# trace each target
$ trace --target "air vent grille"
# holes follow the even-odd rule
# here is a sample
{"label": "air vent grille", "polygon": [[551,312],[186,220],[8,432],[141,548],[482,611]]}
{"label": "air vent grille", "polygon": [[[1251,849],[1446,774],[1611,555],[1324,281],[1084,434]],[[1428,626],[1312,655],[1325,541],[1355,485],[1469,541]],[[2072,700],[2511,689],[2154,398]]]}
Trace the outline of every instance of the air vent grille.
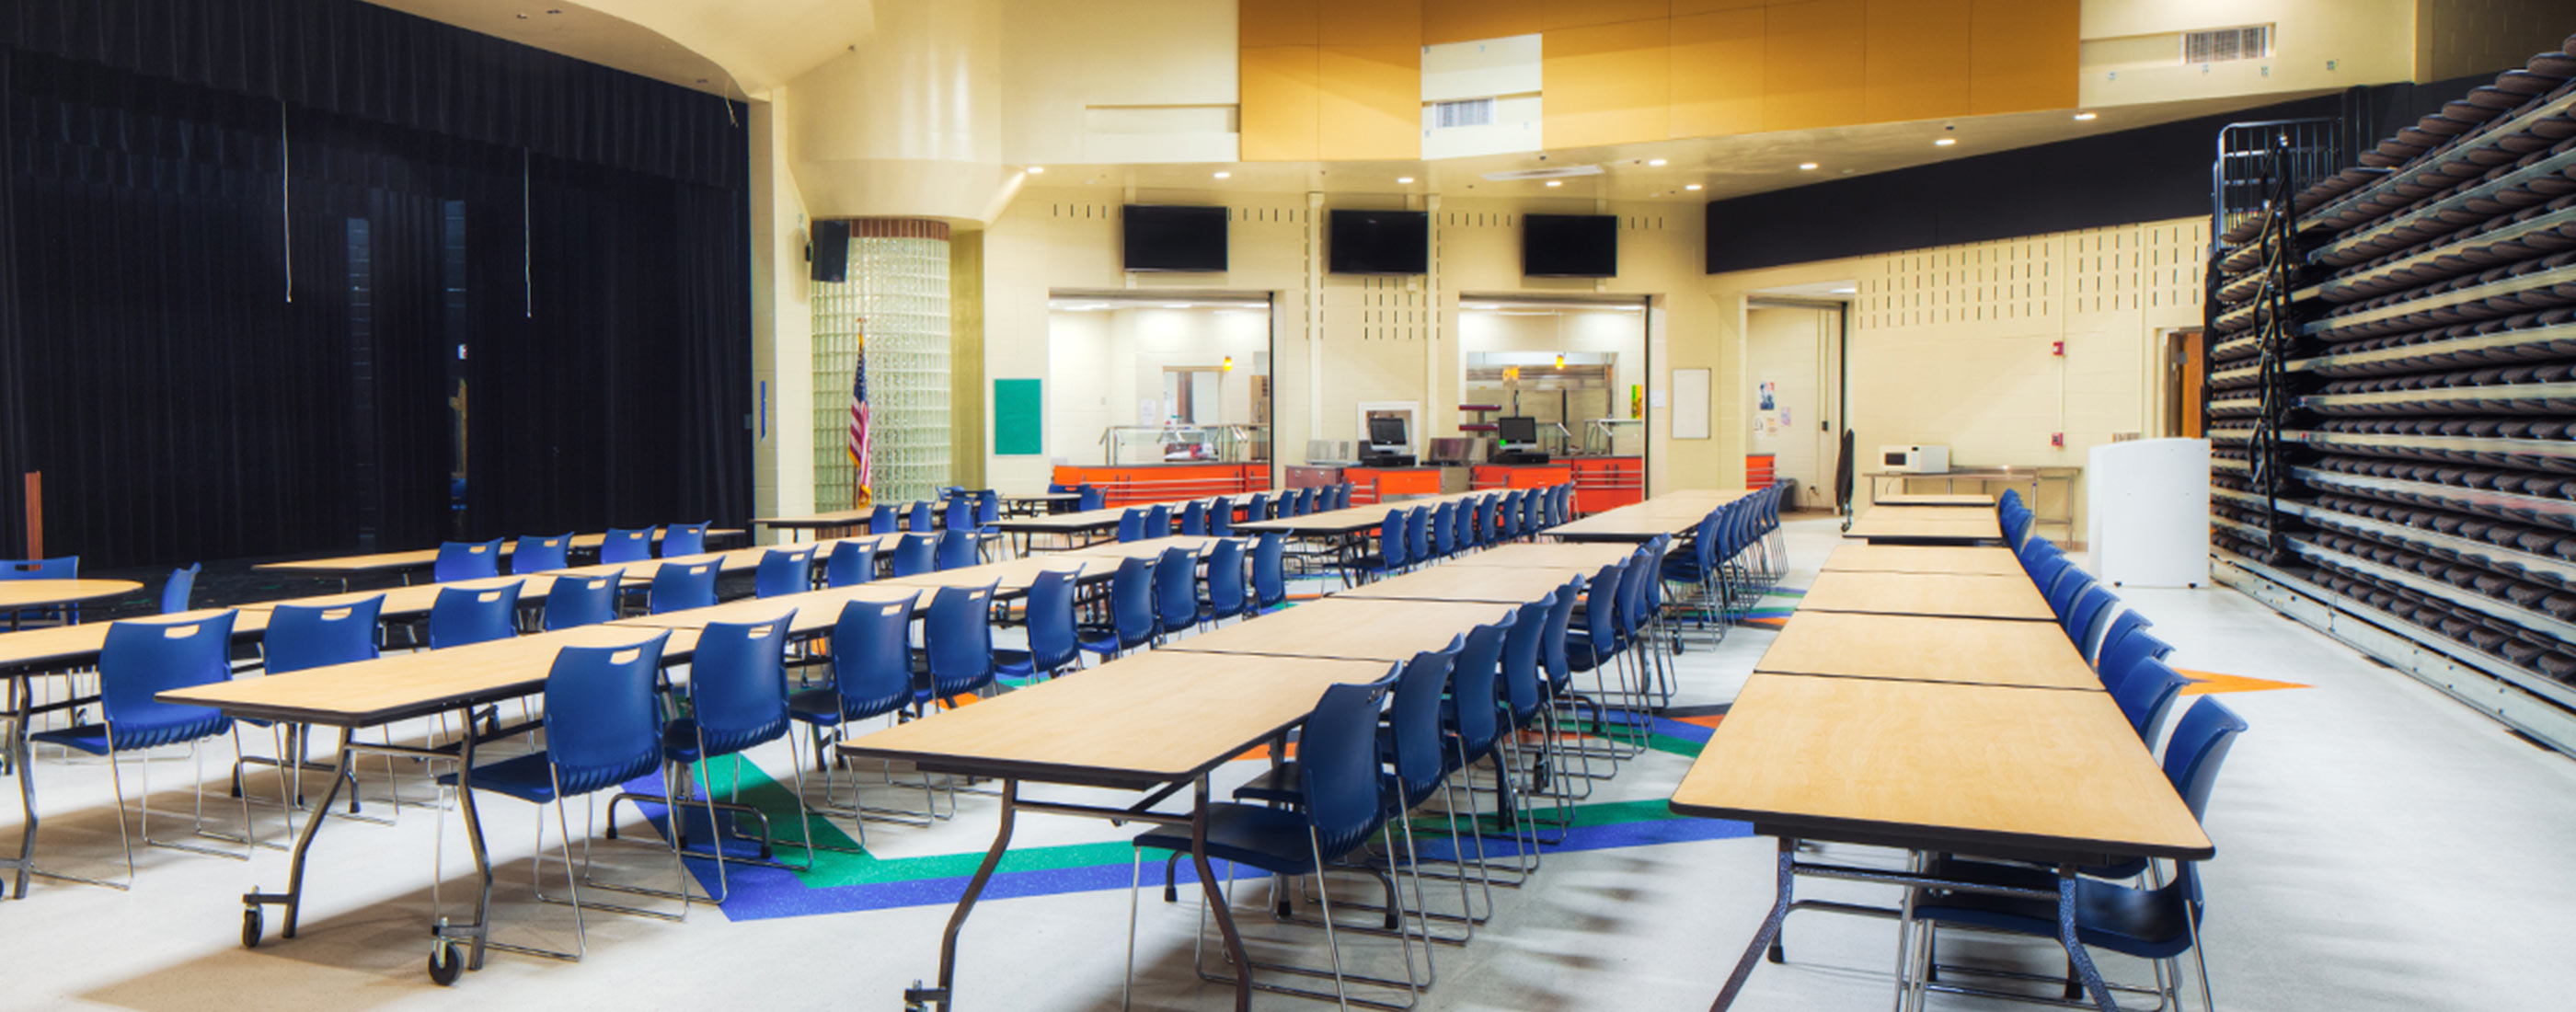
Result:
{"label": "air vent grille", "polygon": [[1442,129],[1492,125],[1494,121],[1495,99],[1491,97],[1476,98],[1434,102],[1434,129]]}
{"label": "air vent grille", "polygon": [[2182,37],[2181,63],[2198,64],[2268,58],[2271,54],[2273,25],[2265,24],[2186,32]]}

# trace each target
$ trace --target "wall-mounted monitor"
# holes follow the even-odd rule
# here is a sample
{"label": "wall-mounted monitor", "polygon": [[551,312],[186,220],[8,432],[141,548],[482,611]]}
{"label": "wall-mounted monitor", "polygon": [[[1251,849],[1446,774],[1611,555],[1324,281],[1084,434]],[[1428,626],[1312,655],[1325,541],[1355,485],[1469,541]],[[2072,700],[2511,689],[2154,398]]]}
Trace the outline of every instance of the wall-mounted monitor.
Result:
{"label": "wall-mounted monitor", "polygon": [[1227,208],[1220,206],[1125,205],[1122,216],[1125,271],[1132,272],[1222,272],[1228,270]]}
{"label": "wall-mounted monitor", "polygon": [[1410,275],[1427,274],[1428,212],[1336,209],[1331,212],[1328,238],[1330,271],[1337,274]]}
{"label": "wall-mounted monitor", "polygon": [[1617,275],[1617,217],[1606,215],[1552,215],[1532,214],[1523,216],[1523,270],[1524,276],[1608,278]]}

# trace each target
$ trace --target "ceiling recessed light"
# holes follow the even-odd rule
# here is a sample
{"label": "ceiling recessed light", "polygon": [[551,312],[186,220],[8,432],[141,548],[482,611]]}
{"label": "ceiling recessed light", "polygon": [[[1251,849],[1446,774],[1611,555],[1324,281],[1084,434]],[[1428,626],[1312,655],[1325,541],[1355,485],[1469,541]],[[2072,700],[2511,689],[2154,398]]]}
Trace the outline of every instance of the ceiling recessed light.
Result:
{"label": "ceiling recessed light", "polygon": [[1217,179],[1225,179],[1230,178],[1231,174],[1229,171],[1217,171],[1213,173],[1213,177]]}
{"label": "ceiling recessed light", "polygon": [[1547,180],[1544,185],[1551,188],[1555,187],[1560,187],[1563,185],[1562,180]]}
{"label": "ceiling recessed light", "polygon": [[2079,112],[2073,115],[2073,119],[2080,122],[2085,122],[2094,120],[2098,117],[2096,113],[2087,111],[2088,112]]}
{"label": "ceiling recessed light", "polygon": [[1834,294],[1854,294],[1857,290],[1853,287],[1838,287],[1828,290]]}
{"label": "ceiling recessed light", "polygon": [[1691,191],[1697,191],[1702,189],[1702,184],[1695,183],[1685,184],[1684,189]]}
{"label": "ceiling recessed light", "polygon": [[1797,166],[1800,171],[1811,171],[1819,168],[1819,163],[1813,162],[1803,162]]}
{"label": "ceiling recessed light", "polygon": [[1415,182],[1415,177],[1405,176],[1396,178],[1397,184],[1411,184]]}
{"label": "ceiling recessed light", "polygon": [[1031,174],[1043,174],[1048,170],[1043,166],[1030,166],[1025,170]]}
{"label": "ceiling recessed light", "polygon": [[1662,158],[1649,159],[1646,164],[1650,166],[1659,167],[1663,166],[1667,164],[1667,160]]}
{"label": "ceiling recessed light", "polygon": [[1953,138],[1944,137],[1936,139],[1934,142],[1935,146],[1946,147],[1954,145],[1957,141]]}
{"label": "ceiling recessed light", "polygon": [[1162,308],[1178,310],[1190,308],[1190,303],[1176,303],[1172,304],[1167,304]]}

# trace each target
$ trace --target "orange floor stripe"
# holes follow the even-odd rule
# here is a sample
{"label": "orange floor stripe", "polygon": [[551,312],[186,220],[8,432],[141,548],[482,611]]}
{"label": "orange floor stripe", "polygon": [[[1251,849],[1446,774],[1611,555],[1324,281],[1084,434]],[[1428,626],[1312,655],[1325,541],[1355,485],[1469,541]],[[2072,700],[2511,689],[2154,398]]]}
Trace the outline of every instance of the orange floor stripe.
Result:
{"label": "orange floor stripe", "polygon": [[1680,722],[1713,728],[1717,727],[1724,718],[1723,713],[1710,715],[1674,718]]}
{"label": "orange floor stripe", "polygon": [[2192,695],[2273,690],[2312,687],[2304,684],[2192,670],[2177,669],[2177,673],[2196,680],[2179,690],[2185,695]]}

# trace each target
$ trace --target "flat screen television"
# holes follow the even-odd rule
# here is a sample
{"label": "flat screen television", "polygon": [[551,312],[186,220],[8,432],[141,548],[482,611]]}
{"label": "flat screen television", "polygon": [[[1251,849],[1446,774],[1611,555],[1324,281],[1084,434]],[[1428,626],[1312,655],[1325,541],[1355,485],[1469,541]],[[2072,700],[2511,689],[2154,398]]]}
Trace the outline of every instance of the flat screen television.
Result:
{"label": "flat screen television", "polygon": [[1605,215],[1552,215],[1532,214],[1523,216],[1523,272],[1525,276],[1609,278],[1617,275],[1617,217]]}
{"label": "flat screen television", "polygon": [[1538,440],[1536,419],[1532,416],[1507,416],[1497,418],[1497,435],[1500,442],[1507,445],[1535,444]]}
{"label": "flat screen television", "polygon": [[1412,275],[1427,274],[1428,215],[1421,211],[1354,210],[1334,209],[1329,217],[1329,271],[1339,274]]}
{"label": "flat screen television", "polygon": [[1130,272],[1222,272],[1228,269],[1227,207],[1218,206],[1129,205],[1122,210],[1124,269]]}

